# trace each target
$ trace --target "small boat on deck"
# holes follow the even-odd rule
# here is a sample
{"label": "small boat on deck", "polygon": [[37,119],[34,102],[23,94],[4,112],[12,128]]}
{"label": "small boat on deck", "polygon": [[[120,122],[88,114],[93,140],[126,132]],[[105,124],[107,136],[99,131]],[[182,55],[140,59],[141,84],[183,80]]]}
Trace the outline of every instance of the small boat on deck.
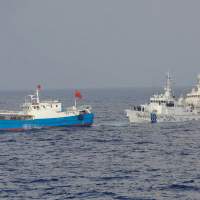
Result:
{"label": "small boat on deck", "polygon": [[94,116],[91,106],[87,105],[77,106],[76,102],[82,98],[81,92],[77,90],[74,94],[75,98],[75,105],[69,108],[63,109],[61,101],[55,100],[48,100],[40,101],[39,94],[42,86],[38,86],[34,95],[29,95],[25,102],[22,106],[22,111],[0,111],[0,130],[14,131],[18,131],[30,129],[48,128],[55,127],[60,127],[83,126],[90,126],[93,124]]}

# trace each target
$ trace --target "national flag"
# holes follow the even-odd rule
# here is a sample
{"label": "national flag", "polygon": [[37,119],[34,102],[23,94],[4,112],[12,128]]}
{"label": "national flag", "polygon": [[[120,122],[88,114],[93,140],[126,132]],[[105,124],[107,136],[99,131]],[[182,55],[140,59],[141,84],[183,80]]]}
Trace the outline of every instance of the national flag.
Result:
{"label": "national flag", "polygon": [[75,98],[80,99],[82,99],[82,95],[80,91],[79,90],[75,90],[74,94]]}
{"label": "national flag", "polygon": [[37,85],[37,90],[40,91],[41,89],[41,85],[39,85],[41,84]]}

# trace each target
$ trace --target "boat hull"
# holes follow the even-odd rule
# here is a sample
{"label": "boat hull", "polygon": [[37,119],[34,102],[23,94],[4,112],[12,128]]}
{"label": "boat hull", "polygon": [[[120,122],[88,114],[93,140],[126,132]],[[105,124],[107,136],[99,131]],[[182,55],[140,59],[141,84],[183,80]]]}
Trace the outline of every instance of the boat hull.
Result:
{"label": "boat hull", "polygon": [[59,127],[64,127],[83,126],[90,126],[93,124],[94,114],[90,113],[86,114],[85,114],[74,116],[70,116],[59,118],[38,119],[24,120],[0,120],[0,130],[15,131],[25,130],[36,129],[44,128]]}
{"label": "boat hull", "polygon": [[151,113],[145,112],[136,111],[132,110],[127,110],[125,111],[130,123],[148,123],[165,122],[179,122],[196,121],[200,121],[200,116],[199,114],[193,115],[195,114],[189,113],[189,112],[184,115],[178,114],[164,115],[157,115],[156,118],[157,118],[156,121],[152,121],[151,117]]}

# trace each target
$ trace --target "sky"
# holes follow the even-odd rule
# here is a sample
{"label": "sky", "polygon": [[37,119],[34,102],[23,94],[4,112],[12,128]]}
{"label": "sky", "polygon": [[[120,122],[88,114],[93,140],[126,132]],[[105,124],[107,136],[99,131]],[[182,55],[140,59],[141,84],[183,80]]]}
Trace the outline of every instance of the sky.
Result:
{"label": "sky", "polygon": [[40,84],[45,88],[52,89],[85,88],[102,88],[162,86],[167,72],[170,71],[176,86],[186,86],[195,84],[197,75],[200,73],[200,28],[199,24],[200,14],[199,10],[200,6],[200,0],[79,0],[0,0],[0,90],[19,89],[31,89]]}

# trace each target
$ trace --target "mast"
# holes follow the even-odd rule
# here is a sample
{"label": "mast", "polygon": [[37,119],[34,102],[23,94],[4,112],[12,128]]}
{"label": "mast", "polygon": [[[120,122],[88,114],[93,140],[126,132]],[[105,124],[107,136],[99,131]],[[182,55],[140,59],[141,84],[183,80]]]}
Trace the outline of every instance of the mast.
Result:
{"label": "mast", "polygon": [[39,92],[41,89],[41,85],[38,85],[36,89],[36,103],[39,104],[40,102],[39,96]]}
{"label": "mast", "polygon": [[36,103],[39,104],[40,103],[39,96],[39,91],[37,87],[36,92]]}
{"label": "mast", "polygon": [[76,109],[77,105],[77,101],[75,96],[74,101],[74,106]]}
{"label": "mast", "polygon": [[170,73],[168,71],[167,75],[167,79],[166,84],[164,91],[165,89],[165,93],[166,97],[171,98],[172,96],[172,91],[171,84],[172,86],[171,81]]}

